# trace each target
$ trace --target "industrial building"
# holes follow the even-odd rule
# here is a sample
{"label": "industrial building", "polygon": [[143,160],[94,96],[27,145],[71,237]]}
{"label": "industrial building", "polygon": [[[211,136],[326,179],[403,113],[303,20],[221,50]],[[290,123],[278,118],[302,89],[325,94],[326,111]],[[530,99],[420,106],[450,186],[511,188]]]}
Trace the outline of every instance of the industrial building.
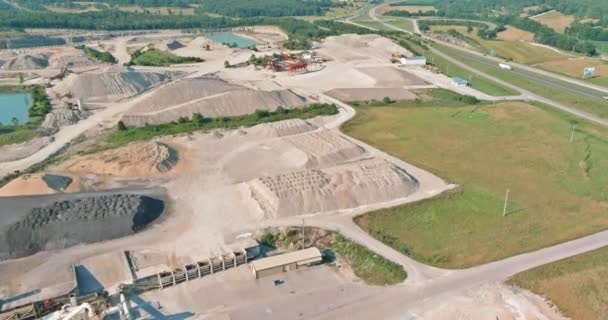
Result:
{"label": "industrial building", "polygon": [[412,57],[402,57],[400,60],[401,64],[406,65],[426,65],[427,61],[425,57],[423,56],[414,56]]}
{"label": "industrial building", "polygon": [[256,279],[300,268],[301,267],[316,264],[322,261],[322,255],[318,248],[312,247],[307,249],[286,253],[254,261],[251,263],[253,272],[256,278]]}

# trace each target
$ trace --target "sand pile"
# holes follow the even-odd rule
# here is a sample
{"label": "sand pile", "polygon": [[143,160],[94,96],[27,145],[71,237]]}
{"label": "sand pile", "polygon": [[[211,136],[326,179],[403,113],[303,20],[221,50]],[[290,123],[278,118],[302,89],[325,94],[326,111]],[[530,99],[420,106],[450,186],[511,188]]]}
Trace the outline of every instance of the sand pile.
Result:
{"label": "sand pile", "polygon": [[280,106],[289,109],[303,106],[307,100],[289,90],[279,90],[267,91],[255,90],[229,83],[218,79],[200,78],[198,79],[185,79],[174,84],[160,89],[151,96],[137,104],[123,116],[122,121],[129,126],[141,126],[147,124],[161,124],[176,120],[181,117],[191,117],[193,113],[200,113],[206,117],[234,116],[254,113],[256,109],[273,110]]}
{"label": "sand pile", "polygon": [[376,80],[376,87],[394,87],[411,86],[428,85],[425,81],[418,77],[402,69],[391,67],[368,67],[364,68],[358,68],[357,70],[371,77]]}
{"label": "sand pile", "polygon": [[60,83],[53,88],[54,93],[62,97],[66,96],[70,94],[74,99],[89,100],[116,100],[133,96],[159,84],[170,80],[177,74],[171,73],[143,72],[105,72],[107,73],[84,74],[71,74]]}
{"label": "sand pile", "polygon": [[3,227],[0,231],[0,259],[15,258],[26,256],[44,250],[60,249],[83,243],[90,243],[112,239],[132,234],[142,229],[160,216],[164,209],[164,201],[140,195],[103,195],[99,196],[55,202],[49,205],[32,209],[29,213],[17,221]]}
{"label": "sand pile", "polygon": [[271,137],[280,137],[299,134],[312,131],[318,128],[316,126],[304,120],[300,119],[291,119],[257,125],[253,127],[249,130],[252,134],[256,135],[263,135]]}
{"label": "sand pile", "polygon": [[90,114],[86,111],[75,110],[67,109],[57,109],[48,114],[47,114],[43,122],[40,127],[41,130],[48,133],[52,133],[56,131],[61,127],[75,124],[81,120],[87,118]]}
{"label": "sand pile", "polygon": [[308,167],[320,167],[342,163],[361,156],[365,154],[365,150],[361,147],[349,141],[332,131],[325,130],[318,132],[314,132],[307,134],[286,137],[285,140],[304,152],[309,155]]}
{"label": "sand pile", "polygon": [[45,146],[52,140],[48,137],[40,137],[22,143],[16,144],[5,145],[0,147],[0,162],[5,162],[17,160],[22,159],[28,157],[37,151]]}
{"label": "sand pile", "polygon": [[341,89],[335,89],[325,92],[325,94],[342,101],[358,101],[381,100],[385,97],[389,97],[393,100],[412,100],[416,98],[416,95],[405,89],[401,88],[343,88]]}
{"label": "sand pile", "polygon": [[418,182],[406,172],[384,160],[378,159],[370,159],[320,170],[304,170],[257,178],[248,182],[251,192],[251,196],[258,204],[265,217],[270,218],[281,216],[289,216],[352,208],[368,204],[388,201],[407,196],[416,191],[418,187]]}
{"label": "sand pile", "polygon": [[321,44],[321,48],[317,52],[323,56],[328,56],[339,62],[347,62],[364,61],[371,62],[371,60],[384,63],[390,58],[393,53],[399,53],[411,55],[409,51],[393,42],[389,39],[376,35],[365,35],[347,34],[345,35],[335,36],[326,38]]}
{"label": "sand pile", "polygon": [[20,196],[27,195],[54,194],[57,191],[53,189],[42,179],[42,175],[36,174],[31,175],[23,175],[19,177],[14,179],[0,189],[0,197]]}
{"label": "sand pile", "polygon": [[178,157],[177,152],[173,149],[162,143],[152,141],[143,143],[132,143],[124,147],[119,148],[88,156],[77,160],[73,163],[68,165],[67,171],[79,174],[89,174],[122,177],[138,177],[156,175],[162,174],[168,172],[177,163]]}
{"label": "sand pile", "polygon": [[48,56],[40,54],[41,55],[21,55],[7,61],[2,65],[2,69],[9,70],[22,70],[43,69],[49,66]]}
{"label": "sand pile", "polygon": [[31,195],[38,195],[53,194],[59,192],[73,192],[77,191],[79,187],[77,183],[73,183],[72,177],[50,174],[26,174],[12,180],[0,189],[0,197],[24,196]]}

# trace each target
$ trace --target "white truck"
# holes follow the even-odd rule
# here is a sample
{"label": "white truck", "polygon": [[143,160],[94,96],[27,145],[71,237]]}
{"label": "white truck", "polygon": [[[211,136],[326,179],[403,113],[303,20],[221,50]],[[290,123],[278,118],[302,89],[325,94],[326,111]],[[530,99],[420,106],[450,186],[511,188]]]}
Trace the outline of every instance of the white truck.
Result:
{"label": "white truck", "polygon": [[512,66],[507,64],[501,63],[499,63],[499,67],[502,69],[509,70],[513,70]]}

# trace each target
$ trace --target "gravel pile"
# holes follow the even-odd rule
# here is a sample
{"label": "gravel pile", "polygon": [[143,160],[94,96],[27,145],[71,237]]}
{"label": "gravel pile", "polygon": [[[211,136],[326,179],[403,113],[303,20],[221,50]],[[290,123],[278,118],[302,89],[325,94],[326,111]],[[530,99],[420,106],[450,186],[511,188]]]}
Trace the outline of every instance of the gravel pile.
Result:
{"label": "gravel pile", "polygon": [[86,118],[90,115],[87,111],[83,111],[66,109],[57,109],[46,115],[45,119],[39,128],[46,133],[53,133],[62,127],[75,124],[81,120]]}
{"label": "gravel pile", "polygon": [[49,64],[47,55],[20,55],[6,62],[2,65],[2,69],[9,70],[21,70],[42,69],[47,68]]}
{"label": "gravel pile", "polygon": [[80,99],[83,101],[92,99],[105,100],[114,100],[129,97],[147,90],[161,83],[172,80],[177,73],[137,72],[111,72],[91,74],[71,74],[63,81],[53,88],[53,91],[61,97],[70,95],[75,99]]}
{"label": "gravel pile", "polygon": [[65,176],[49,174],[45,174],[42,178],[42,179],[47,185],[50,188],[57,191],[62,191],[66,189],[73,181],[73,179],[69,177]]}
{"label": "gravel pile", "polygon": [[164,202],[147,196],[128,194],[113,194],[54,202],[47,206],[34,208],[26,215],[3,230],[0,236],[0,259],[23,257],[44,250],[60,249],[83,243],[90,243],[112,239],[129,235],[141,230],[160,216],[164,209]]}

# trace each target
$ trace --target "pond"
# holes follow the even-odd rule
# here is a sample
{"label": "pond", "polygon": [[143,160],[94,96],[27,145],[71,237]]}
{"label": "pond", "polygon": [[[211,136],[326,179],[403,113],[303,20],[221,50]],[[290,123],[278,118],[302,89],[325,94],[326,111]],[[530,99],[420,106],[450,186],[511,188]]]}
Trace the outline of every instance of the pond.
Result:
{"label": "pond", "polygon": [[28,110],[32,102],[32,98],[31,94],[27,93],[0,93],[0,122],[4,125],[11,125],[13,117],[17,119],[19,124],[27,123],[28,117]]}
{"label": "pond", "polygon": [[232,44],[236,44],[240,48],[246,48],[256,44],[256,41],[248,38],[231,33],[212,33],[204,35],[205,37],[215,42],[229,45]]}

